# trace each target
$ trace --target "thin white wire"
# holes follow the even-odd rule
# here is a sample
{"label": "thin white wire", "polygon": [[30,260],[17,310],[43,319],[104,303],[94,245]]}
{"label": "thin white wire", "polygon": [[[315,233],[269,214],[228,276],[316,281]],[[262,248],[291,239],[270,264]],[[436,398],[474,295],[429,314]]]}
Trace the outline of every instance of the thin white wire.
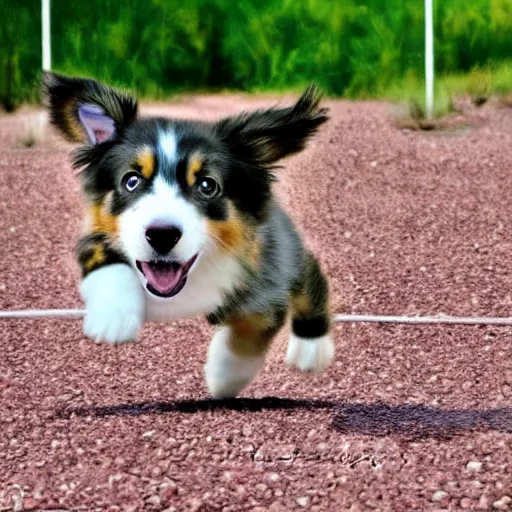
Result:
{"label": "thin white wire", "polygon": [[[448,324],[471,325],[512,325],[512,317],[453,317],[444,315],[430,316],[398,316],[376,315],[346,314],[335,314],[333,318],[335,322],[362,323],[385,323],[408,324]],[[46,318],[73,319],[83,318],[85,311],[80,309],[52,309],[44,310],[35,309],[31,310],[14,310],[0,311],[0,319],[19,319],[23,318],[27,319]]]}
{"label": "thin white wire", "polygon": [[473,325],[512,325],[512,317],[454,317],[442,315],[434,316],[390,316],[368,315],[351,315],[337,314],[333,316],[335,322],[358,322],[381,323],[414,324],[450,324]]}
{"label": "thin white wire", "polygon": [[13,310],[0,311],[0,319],[15,319],[24,318],[28,319],[33,318],[50,318],[73,319],[83,318],[85,314],[85,310],[75,309],[45,309],[47,310],[39,309]]}

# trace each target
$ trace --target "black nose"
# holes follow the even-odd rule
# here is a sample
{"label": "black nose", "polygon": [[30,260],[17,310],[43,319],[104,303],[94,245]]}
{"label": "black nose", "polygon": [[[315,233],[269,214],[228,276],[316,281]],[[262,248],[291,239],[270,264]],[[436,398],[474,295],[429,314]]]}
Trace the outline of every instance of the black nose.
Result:
{"label": "black nose", "polygon": [[145,235],[148,242],[153,249],[159,254],[164,255],[168,253],[173,249],[180,239],[182,235],[182,233],[180,229],[174,226],[160,226],[158,227],[151,227],[147,229]]}

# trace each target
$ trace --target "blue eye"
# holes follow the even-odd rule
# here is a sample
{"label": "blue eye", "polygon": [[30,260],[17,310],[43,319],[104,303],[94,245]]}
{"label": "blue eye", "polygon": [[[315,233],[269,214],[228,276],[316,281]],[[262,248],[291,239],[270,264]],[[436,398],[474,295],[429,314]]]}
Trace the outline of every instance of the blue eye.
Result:
{"label": "blue eye", "polygon": [[124,185],[126,189],[128,192],[132,192],[137,188],[141,181],[141,179],[139,175],[135,173],[131,173],[126,176],[124,180]]}

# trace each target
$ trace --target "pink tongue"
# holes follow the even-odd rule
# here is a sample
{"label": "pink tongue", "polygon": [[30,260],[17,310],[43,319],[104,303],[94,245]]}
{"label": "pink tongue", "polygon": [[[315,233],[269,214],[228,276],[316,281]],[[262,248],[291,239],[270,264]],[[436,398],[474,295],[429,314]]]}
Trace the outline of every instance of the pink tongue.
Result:
{"label": "pink tongue", "polygon": [[148,262],[141,262],[141,266],[149,284],[160,293],[165,294],[169,293],[177,286],[181,279],[183,274],[183,267],[176,268],[172,266],[164,266],[158,267],[150,265]]}

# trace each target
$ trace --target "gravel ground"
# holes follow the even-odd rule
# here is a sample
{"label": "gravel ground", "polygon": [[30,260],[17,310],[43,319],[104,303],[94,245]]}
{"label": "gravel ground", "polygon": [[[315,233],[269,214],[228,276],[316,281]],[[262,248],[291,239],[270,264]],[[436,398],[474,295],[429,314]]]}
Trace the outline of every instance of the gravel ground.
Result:
{"label": "gravel ground", "polygon": [[[80,321],[36,320],[0,321],[0,510],[171,511],[250,510],[259,511],[320,510],[325,511],[508,510],[512,509],[512,329],[504,327],[338,324],[336,328],[337,358],[328,372],[313,377],[292,371],[283,365],[287,332],[283,332],[271,350],[265,370],[237,401],[210,402],[203,383],[202,371],[211,330],[204,320],[187,320],[168,325],[147,325],[140,343],[116,347],[95,344],[82,337]],[[473,116],[473,126],[440,132],[401,131],[390,121],[389,106],[379,103],[331,102],[332,120],[308,151],[290,160],[276,188],[330,275],[335,312],[394,314],[511,315],[512,300],[512,200],[512,111],[485,106]],[[82,307],[77,292],[78,271],[71,255],[82,211],[77,184],[69,163],[69,146],[42,129],[42,141],[29,149],[19,144],[29,128],[40,131],[41,114],[29,111],[0,118],[0,173],[0,308]],[[274,100],[241,96],[203,96],[167,106],[148,105],[147,111],[165,110],[173,115],[212,118],[244,108],[265,105]]]}

